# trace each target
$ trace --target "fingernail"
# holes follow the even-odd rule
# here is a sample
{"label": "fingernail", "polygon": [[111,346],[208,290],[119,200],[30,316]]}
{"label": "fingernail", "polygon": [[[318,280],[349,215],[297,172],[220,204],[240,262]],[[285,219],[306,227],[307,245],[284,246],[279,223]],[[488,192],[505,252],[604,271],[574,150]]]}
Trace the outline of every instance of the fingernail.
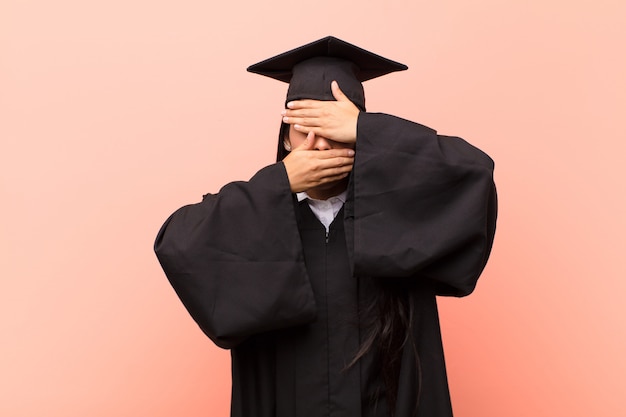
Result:
{"label": "fingernail", "polygon": [[355,151],[351,149],[348,150],[348,154],[349,156],[353,156],[355,155]]}
{"label": "fingernail", "polygon": [[293,106],[293,102],[288,102],[286,106],[289,108],[291,108]]}
{"label": "fingernail", "polygon": [[281,115],[284,116],[286,115],[286,109],[285,109],[281,111]]}
{"label": "fingernail", "polygon": [[288,123],[288,120],[289,118],[285,116],[286,117],[282,117],[284,118],[282,119],[284,123]]}

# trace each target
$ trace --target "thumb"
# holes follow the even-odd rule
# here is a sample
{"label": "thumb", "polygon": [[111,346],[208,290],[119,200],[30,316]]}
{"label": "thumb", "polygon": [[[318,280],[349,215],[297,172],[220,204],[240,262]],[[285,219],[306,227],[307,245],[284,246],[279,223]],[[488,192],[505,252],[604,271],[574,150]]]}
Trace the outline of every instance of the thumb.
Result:
{"label": "thumb", "polygon": [[331,84],[331,90],[334,98],[338,101],[350,101],[347,96],[343,93],[338,84],[337,81],[332,81]]}
{"label": "thumb", "polygon": [[304,142],[302,142],[297,148],[293,149],[298,151],[303,150],[313,150],[314,148],[315,139],[315,135],[311,130],[307,135],[307,136]]}

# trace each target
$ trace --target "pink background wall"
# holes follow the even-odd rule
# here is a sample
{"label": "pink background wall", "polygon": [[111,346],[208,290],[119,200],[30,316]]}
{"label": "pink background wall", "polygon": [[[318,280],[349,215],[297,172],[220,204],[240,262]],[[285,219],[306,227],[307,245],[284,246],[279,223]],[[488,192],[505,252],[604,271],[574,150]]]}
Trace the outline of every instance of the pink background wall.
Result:
{"label": "pink background wall", "polygon": [[501,212],[492,258],[474,296],[440,301],[453,402],[457,417],[625,416],[623,376],[626,372],[625,170],[626,62],[626,3],[620,0],[572,1],[326,1],[312,3],[113,0],[1,0],[0,15],[0,415],[13,417],[186,416],[227,416],[229,403],[229,356],[207,340],[189,318],[166,281],[150,248],[159,226],[172,211],[231,180],[246,179],[271,160],[286,86],[245,72],[247,65],[330,33],[407,64],[411,70],[366,83],[369,110],[389,112],[437,128],[441,133],[461,135],[486,151],[496,160]]}

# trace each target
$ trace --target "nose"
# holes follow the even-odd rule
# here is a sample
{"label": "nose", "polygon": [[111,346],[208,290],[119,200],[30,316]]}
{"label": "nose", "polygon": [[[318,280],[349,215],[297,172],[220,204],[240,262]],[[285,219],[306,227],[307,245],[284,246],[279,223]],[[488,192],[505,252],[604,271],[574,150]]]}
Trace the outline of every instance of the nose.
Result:
{"label": "nose", "polygon": [[316,136],[315,138],[314,149],[317,150],[328,150],[333,149],[331,145],[330,140],[320,136]]}

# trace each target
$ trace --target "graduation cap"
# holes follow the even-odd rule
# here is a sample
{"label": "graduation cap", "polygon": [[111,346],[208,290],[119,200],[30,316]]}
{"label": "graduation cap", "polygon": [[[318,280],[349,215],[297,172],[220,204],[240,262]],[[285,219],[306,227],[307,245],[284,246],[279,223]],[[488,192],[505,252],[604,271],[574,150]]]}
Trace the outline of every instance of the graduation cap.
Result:
{"label": "graduation cap", "polygon": [[333,80],[337,81],[341,89],[351,101],[365,112],[365,100],[362,82],[393,72],[409,69],[406,65],[388,59],[368,51],[332,36],[328,36],[252,65],[246,69],[250,72],[267,76],[289,84],[286,102],[302,99],[334,100],[330,86]]}

